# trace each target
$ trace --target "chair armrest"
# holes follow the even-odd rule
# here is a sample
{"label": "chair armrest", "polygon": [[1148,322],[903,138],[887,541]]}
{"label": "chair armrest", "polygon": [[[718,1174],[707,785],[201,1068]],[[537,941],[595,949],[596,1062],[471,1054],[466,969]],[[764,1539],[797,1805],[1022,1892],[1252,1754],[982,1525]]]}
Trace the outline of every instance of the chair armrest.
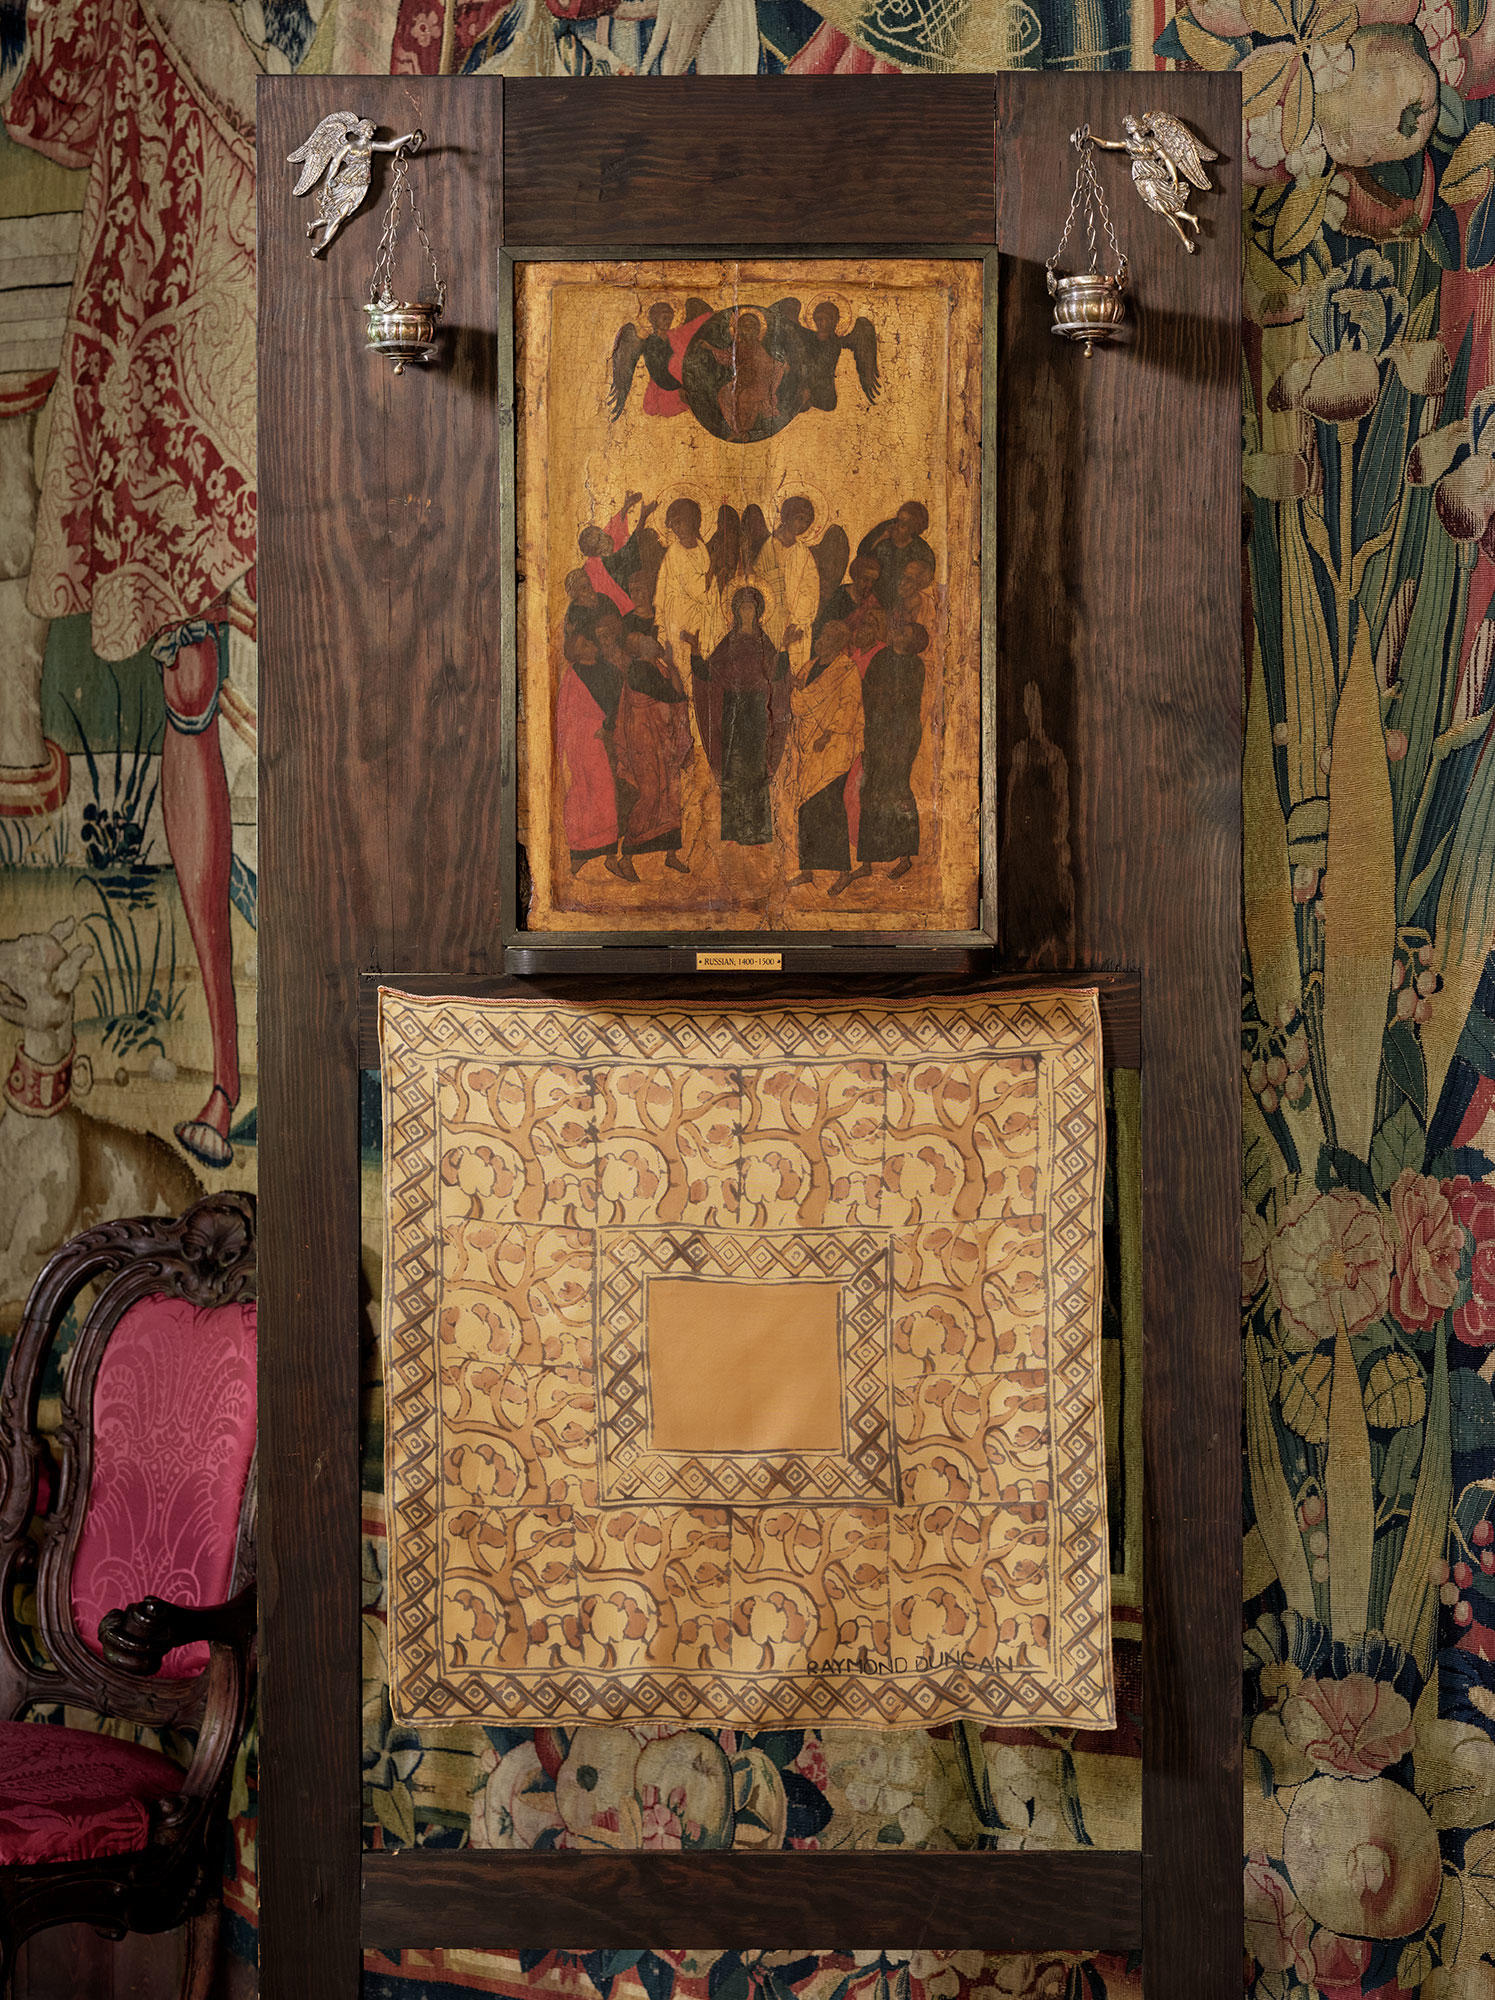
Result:
{"label": "chair armrest", "polygon": [[145,1676],[157,1673],[166,1654],[179,1646],[205,1640],[244,1645],[255,1629],[256,1607],[255,1585],[251,1583],[226,1603],[204,1607],[182,1606],[153,1596],[106,1613],[100,1621],[99,1636],[105,1661],[116,1669]]}

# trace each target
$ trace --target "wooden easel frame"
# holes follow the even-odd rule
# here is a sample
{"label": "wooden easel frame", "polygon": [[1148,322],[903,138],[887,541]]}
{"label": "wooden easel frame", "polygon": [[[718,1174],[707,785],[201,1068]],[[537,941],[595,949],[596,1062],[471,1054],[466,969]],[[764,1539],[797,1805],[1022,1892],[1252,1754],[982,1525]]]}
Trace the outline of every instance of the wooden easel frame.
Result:
{"label": "wooden easel frame", "polygon": [[[260,90],[262,1369],[261,1981],[266,2000],[353,2000],[362,1946],[861,1946],[1144,1948],[1150,2000],[1227,1994],[1239,1979],[1239,84],[1234,76],[988,76],[502,83],[495,79],[267,78]],[[501,991],[501,784],[513,784],[513,742],[499,742],[499,473],[511,413],[497,373],[499,252],[505,244],[995,244],[1003,255],[998,385],[997,894],[1004,982],[1103,973],[1113,1052],[1142,1068],[1144,1427],[1144,1850],[1140,1853],[586,1855],[470,1851],[364,1855],[360,1841],[358,1064],[369,1059],[360,992],[376,978],[425,990]],[[1088,362],[1049,335],[1042,263],[1058,240],[1069,192],[1072,128],[1157,106],[1184,116],[1224,156],[1196,258],[1117,189],[1137,314],[1127,343]],[[376,202],[310,261],[284,158],[331,109],[428,134],[420,200],[451,279],[446,366],[394,378],[363,350],[360,307],[380,228]]]}

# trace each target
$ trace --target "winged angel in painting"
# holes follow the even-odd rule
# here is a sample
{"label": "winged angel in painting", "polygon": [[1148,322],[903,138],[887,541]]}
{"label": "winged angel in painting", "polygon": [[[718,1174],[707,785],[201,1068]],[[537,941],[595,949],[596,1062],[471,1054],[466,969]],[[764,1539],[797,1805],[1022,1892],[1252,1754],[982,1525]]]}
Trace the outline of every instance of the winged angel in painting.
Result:
{"label": "winged angel in painting", "polygon": [[876,330],[869,316],[858,316],[844,333],[841,308],[831,299],[815,304],[809,327],[803,323],[801,300],[789,297],[766,307],[738,305],[715,310],[697,297],[687,301],[678,324],[671,304],[661,302],[648,309],[646,331],[630,320],[619,329],[611,353],[609,407],[615,421],[626,407],[642,360],[647,376],[642,407],[647,415],[673,417],[690,411],[707,430],[732,443],[758,442],[774,434],[807,409],[836,410],[841,355],[849,350],[869,408],[880,388]]}
{"label": "winged angel in painting", "polygon": [[374,139],[375,123],[346,111],[334,111],[323,118],[305,143],[287,156],[290,164],[305,163],[293,193],[301,197],[321,180],[315,203],[316,219],[307,225],[307,235],[313,237],[312,256],[325,252],[340,227],[357,211],[368,194],[372,172],[372,157],[375,152],[396,152],[402,147],[417,149],[422,135],[414,131],[385,142]]}
{"label": "winged angel in painting", "polygon": [[1123,118],[1123,141],[1091,140],[1104,150],[1125,151],[1130,155],[1132,179],[1145,204],[1169,223],[1191,255],[1196,246],[1183,225],[1188,224],[1198,237],[1200,222],[1189,210],[1190,185],[1207,193],[1212,186],[1202,161],[1218,159],[1218,154],[1198,140],[1178,118],[1166,113],[1145,112],[1139,120],[1129,115]]}

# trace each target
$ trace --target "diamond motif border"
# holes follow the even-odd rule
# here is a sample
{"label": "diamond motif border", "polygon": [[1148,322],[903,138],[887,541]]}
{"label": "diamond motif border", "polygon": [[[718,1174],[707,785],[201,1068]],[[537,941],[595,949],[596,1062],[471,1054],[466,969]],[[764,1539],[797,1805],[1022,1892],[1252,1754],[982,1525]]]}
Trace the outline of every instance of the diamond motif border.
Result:
{"label": "diamond motif border", "polygon": [[[606,1501],[749,1504],[780,1500],[804,1504],[894,1502],[899,1498],[891,1411],[889,1235],[882,1231],[768,1231],[745,1233],[699,1229],[599,1231],[598,1241],[600,1496]],[[841,1342],[849,1452],[659,1454],[648,1447],[645,1326],[648,1279],[683,1274],[775,1283],[787,1279],[834,1279],[842,1283]]]}

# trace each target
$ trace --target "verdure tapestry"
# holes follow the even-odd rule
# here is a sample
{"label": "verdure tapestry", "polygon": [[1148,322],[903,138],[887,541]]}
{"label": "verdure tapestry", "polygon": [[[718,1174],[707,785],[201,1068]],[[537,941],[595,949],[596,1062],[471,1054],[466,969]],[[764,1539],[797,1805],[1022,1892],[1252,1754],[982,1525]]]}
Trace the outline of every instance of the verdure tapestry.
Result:
{"label": "verdure tapestry", "polygon": [[[73,990],[29,1004],[66,1013],[94,1074],[88,1115],[157,1143],[136,1156],[162,1183],[253,1184],[255,1161],[253,86],[259,73],[592,75],[601,89],[647,74],[874,74],[906,69],[1211,67],[1243,76],[1249,722],[1243,1080],[1247,1101],[1248,1457],[1244,1969],[1253,2000],[1488,2000],[1495,1987],[1495,1579],[1489,1114],[1495,1094],[1490,718],[1495,270],[1495,17],[1477,0],[1153,0],[980,0],[968,8],[793,0],[67,0],[0,0],[0,524],[0,940],[25,941],[45,983],[90,938]],[[678,1732],[665,1785],[638,1737],[472,1727],[419,1731],[391,1722],[385,1681],[381,1391],[370,1337],[365,1475],[365,1824],[371,1845],[726,1840],[735,1845],[1139,1845],[1138,1618],[1117,1624],[1118,1732]],[[916,1960],[865,1974],[876,2000],[1129,1991],[1118,1968],[981,1962],[952,1975]],[[1336,1637],[1332,1589],[1384,1617],[1425,1469],[1426,1573],[1412,1648]],[[522,1992],[549,1971],[484,1954],[367,1970],[378,2000],[453,1989]],[[236,1994],[252,1981],[255,1861],[251,1755],[241,1776],[227,1904]],[[822,1953],[814,1965],[723,1965],[718,1991],[833,1994],[850,1972]],[[566,1962],[567,1991],[612,1994],[616,1968]],[[367,1152],[368,1278],[378,1293],[377,1166]],[[55,1213],[11,1282],[16,1287],[75,1224]],[[675,1988],[669,1955],[641,1954],[651,1999]],[[608,1789],[587,1831],[580,1808],[583,1769]],[[1345,1892],[1304,1864],[1310,1828]],[[712,1772],[705,1813],[690,1788],[696,1758]]]}
{"label": "verdure tapestry", "polygon": [[1100,1384],[1102,1109],[1098,999],[1087,991],[940,1001],[666,1009],[421,999],[386,990],[380,996],[384,1107],[386,1457],[390,1520],[391,1707],[402,1722],[879,1727],[960,1720],[1106,1729],[1114,1722]]}
{"label": "verdure tapestry", "polygon": [[982,263],[968,259],[549,263],[514,264],[519,543],[519,703],[525,722],[529,927],[541,930],[968,930],[977,920],[981,625]]}
{"label": "verdure tapestry", "polygon": [[509,1954],[444,1951],[366,1952],[363,2000],[406,2000],[413,1991],[426,2000],[477,1992],[518,2000],[541,1995],[566,2000],[595,1993],[605,2000],[747,2000],[754,1994],[765,2000],[1141,2000],[1140,1968],[1120,1957],[1056,1951],[995,1957],[972,1951],[891,1951],[882,1953],[790,1949],[760,1952],[709,1951],[615,1952],[529,1951]]}

